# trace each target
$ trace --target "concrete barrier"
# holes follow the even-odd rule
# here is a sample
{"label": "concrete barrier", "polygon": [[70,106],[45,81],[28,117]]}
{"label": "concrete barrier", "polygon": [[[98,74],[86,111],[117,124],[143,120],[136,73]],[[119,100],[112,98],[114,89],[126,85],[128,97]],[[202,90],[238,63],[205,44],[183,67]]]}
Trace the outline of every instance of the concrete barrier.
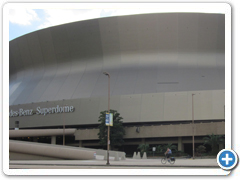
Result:
{"label": "concrete barrier", "polygon": [[[79,149],[87,150],[96,152],[96,155],[99,155],[104,156],[104,160],[106,160],[107,158],[105,159],[105,156],[107,156],[107,150],[99,149],[93,149],[89,148],[79,147]],[[124,153],[126,152],[116,151],[109,150],[109,155],[110,157],[114,157],[115,158],[117,152],[118,154],[118,156],[122,158],[120,159],[125,159],[126,154]]]}
{"label": "concrete barrier", "polygon": [[41,156],[44,160],[44,157],[48,157],[64,159],[75,160],[88,160],[95,159],[94,152],[95,151],[90,151],[72,147],[67,146],[57,145],[38,143],[20,141],[10,140],[9,143],[9,151],[14,153],[34,155]]}
{"label": "concrete barrier", "polygon": [[107,150],[104,154],[104,160],[107,160]]}
{"label": "concrete barrier", "polygon": [[126,153],[125,152],[121,154],[121,160],[126,160]]}
{"label": "concrete barrier", "polygon": [[147,156],[145,151],[142,158],[143,159],[147,159]]}
{"label": "concrete barrier", "polygon": [[136,152],[134,152],[133,157],[133,159],[136,159],[136,155],[137,157]]}
{"label": "concrete barrier", "polygon": [[141,159],[140,152],[137,152],[136,159]]}
{"label": "concrete barrier", "polygon": [[114,159],[115,161],[119,161],[119,153],[117,151],[115,154],[115,158]]}

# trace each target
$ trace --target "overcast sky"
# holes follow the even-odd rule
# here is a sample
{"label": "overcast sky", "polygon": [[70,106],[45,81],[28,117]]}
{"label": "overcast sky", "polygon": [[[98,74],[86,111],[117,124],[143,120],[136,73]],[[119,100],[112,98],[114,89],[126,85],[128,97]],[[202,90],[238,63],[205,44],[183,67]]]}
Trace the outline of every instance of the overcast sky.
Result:
{"label": "overcast sky", "polygon": [[113,15],[115,11],[107,11],[99,9],[100,10],[82,9],[10,9],[9,12],[9,40],[11,40],[15,38],[30,32],[41,29],[61,24],[77,21],[96,18]]}
{"label": "overcast sky", "polygon": [[73,4],[69,3],[62,4],[60,3],[50,4],[52,3],[45,3],[43,7],[42,4],[38,5],[35,3],[30,6],[24,6],[24,3],[15,5],[9,4],[8,10],[9,28],[9,40],[11,40],[28,33],[41,29],[53,26],[76,21],[98,18],[105,17],[125,15],[132,14],[153,13],[160,12],[172,12],[183,11],[189,12],[190,9],[192,11],[207,12],[210,10],[212,12],[216,11],[216,8],[207,8],[210,6],[203,5],[202,7],[194,3],[192,4],[196,7],[192,8],[191,9],[190,5],[184,5],[182,2],[180,5],[172,4],[169,6],[165,6],[162,4],[146,3],[142,4],[132,3],[122,3],[119,5],[115,3],[106,3],[108,4],[100,3],[98,4],[94,3],[90,4],[78,3]]}
{"label": "overcast sky", "polygon": [[9,41],[17,37],[21,36],[30,32],[49,27],[66,23],[90,19],[105,17],[124,15],[131,14],[138,14],[152,12],[157,12],[157,10],[149,9],[136,10],[132,9],[133,10],[127,9],[9,9]]}

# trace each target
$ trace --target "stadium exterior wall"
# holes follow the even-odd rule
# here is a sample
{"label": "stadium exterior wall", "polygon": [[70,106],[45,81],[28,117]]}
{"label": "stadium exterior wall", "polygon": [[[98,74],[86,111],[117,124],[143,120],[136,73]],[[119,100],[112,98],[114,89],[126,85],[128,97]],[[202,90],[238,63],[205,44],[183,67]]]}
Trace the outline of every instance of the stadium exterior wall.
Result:
{"label": "stadium exterior wall", "polygon": [[[223,135],[225,114],[225,14],[191,13],[160,13],[158,14],[149,14],[114,17],[82,21],[51,27],[24,35],[9,42],[9,125],[10,129],[15,129],[15,123],[19,122],[19,129],[46,128],[57,128],[65,125],[71,128],[82,126],[98,125],[98,118],[101,111],[107,110],[108,81],[102,71],[107,71],[111,76],[110,96],[111,94],[110,108],[118,111],[123,118],[124,125],[130,124],[171,122],[175,123],[185,121],[191,123],[193,109],[195,121],[216,121],[216,127],[213,131]],[[192,93],[194,100],[194,110],[192,106]],[[68,113],[62,113],[64,107]],[[146,128],[146,135],[150,129]],[[209,132],[205,131],[201,136]]]}
{"label": "stadium exterior wall", "polygon": [[101,73],[105,71],[109,72],[111,76],[111,96],[188,91],[215,90],[224,90],[225,66],[224,15],[219,14],[189,13],[174,13],[164,14],[157,14],[137,15],[106,18],[76,22],[44,29],[23,36],[11,41],[9,49],[10,53],[10,79],[9,89],[10,97],[9,101],[10,105],[58,101],[64,99],[73,99],[100,97],[105,97],[107,94],[107,78]]}

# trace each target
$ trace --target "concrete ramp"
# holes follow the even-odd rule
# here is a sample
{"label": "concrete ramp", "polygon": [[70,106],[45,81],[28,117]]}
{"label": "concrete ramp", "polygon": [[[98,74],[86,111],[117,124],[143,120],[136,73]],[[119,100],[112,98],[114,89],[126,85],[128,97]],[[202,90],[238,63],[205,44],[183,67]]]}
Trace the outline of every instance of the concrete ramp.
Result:
{"label": "concrete ramp", "polygon": [[[23,130],[9,130],[9,138],[24,137],[31,137],[48,136],[52,136],[63,135],[63,129],[29,129],[25,130],[25,129]],[[73,129],[64,129],[64,131],[65,135],[74,135],[76,129],[72,128]]]}
{"label": "concrete ramp", "polygon": [[[78,160],[88,160],[95,159],[95,153],[94,151],[84,150],[80,148],[72,147],[68,146],[56,145],[40,143],[28,142],[11,140],[9,142],[9,146],[10,156],[11,160],[17,159],[18,160],[24,160],[28,159],[27,156],[28,155],[32,157],[38,157],[41,159],[59,159]],[[11,158],[11,154],[13,155]]]}

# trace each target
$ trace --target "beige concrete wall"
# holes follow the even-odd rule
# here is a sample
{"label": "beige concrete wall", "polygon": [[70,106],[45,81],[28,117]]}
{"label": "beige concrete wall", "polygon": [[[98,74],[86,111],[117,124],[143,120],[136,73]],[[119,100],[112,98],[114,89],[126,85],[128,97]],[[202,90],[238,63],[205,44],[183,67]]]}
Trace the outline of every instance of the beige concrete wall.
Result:
{"label": "beige concrete wall", "polygon": [[[124,137],[125,139],[132,138],[143,138],[164,137],[177,137],[192,136],[192,124],[181,124],[179,125],[174,125],[142,126],[140,127],[140,131],[138,134],[136,131],[136,127],[127,127],[125,128],[126,134]],[[225,134],[225,122],[215,122],[211,123],[200,123],[194,124],[195,128],[195,135],[198,136],[202,136],[212,134],[216,134],[221,135]],[[78,140],[94,140],[98,139],[97,133],[100,131],[97,129],[92,129],[90,130],[77,130],[75,133],[75,139]]]}
{"label": "beige concrete wall", "polygon": [[[168,138],[164,140],[147,140],[143,143],[152,144],[178,144],[178,140],[177,138],[173,139],[172,138]],[[142,144],[142,142],[138,140],[140,139],[134,139],[137,141],[125,142],[124,141],[124,145],[137,145]],[[84,141],[83,146],[89,147],[94,146],[99,146],[99,143],[97,142],[94,143],[90,142],[85,142]],[[192,139],[186,139],[188,140],[183,140],[182,142],[183,144],[188,143],[192,143]],[[204,140],[200,139],[195,139],[195,143],[204,143]],[[183,145],[182,146],[183,148]]]}
{"label": "beige concrete wall", "polygon": [[99,129],[87,129],[85,130],[76,130],[74,134],[75,138],[75,140],[94,140],[98,139],[98,135],[97,134],[99,133]]}

